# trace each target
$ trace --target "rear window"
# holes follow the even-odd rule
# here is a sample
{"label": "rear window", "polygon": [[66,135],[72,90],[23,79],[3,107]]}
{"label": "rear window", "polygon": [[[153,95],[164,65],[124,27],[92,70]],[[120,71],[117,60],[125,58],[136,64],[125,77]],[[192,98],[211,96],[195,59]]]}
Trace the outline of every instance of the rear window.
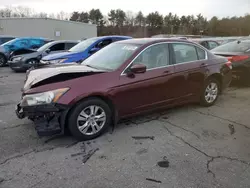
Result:
{"label": "rear window", "polygon": [[239,41],[241,42],[237,41],[231,42],[217,47],[210,51],[215,52],[245,52],[249,50],[250,48],[250,40],[246,40],[244,41]]}

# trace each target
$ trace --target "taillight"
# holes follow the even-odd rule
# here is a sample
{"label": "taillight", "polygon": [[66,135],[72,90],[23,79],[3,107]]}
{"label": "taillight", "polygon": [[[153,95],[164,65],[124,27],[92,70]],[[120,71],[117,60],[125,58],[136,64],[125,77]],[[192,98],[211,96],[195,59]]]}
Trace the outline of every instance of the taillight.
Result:
{"label": "taillight", "polygon": [[238,55],[240,56],[236,56],[228,57],[228,60],[232,62],[236,62],[245,60],[249,58],[249,56],[245,55]]}

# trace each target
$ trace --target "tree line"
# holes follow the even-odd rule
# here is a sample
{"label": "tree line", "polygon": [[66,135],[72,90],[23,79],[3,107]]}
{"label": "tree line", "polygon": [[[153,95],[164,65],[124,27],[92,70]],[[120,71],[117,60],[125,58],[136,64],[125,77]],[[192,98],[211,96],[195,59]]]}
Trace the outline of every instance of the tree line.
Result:
{"label": "tree line", "polygon": [[121,9],[113,9],[109,11],[107,15],[105,15],[98,9],[92,9],[89,11],[78,12],[76,11],[71,14],[68,14],[63,11],[57,14],[37,13],[26,7],[7,7],[9,8],[0,9],[0,17],[33,17],[54,18],[79,22],[96,24],[98,28],[98,35],[129,35],[135,37],[149,37],[153,35],[162,34],[204,35],[213,36],[246,36],[250,35],[250,14],[246,14],[245,16],[235,17],[219,18],[215,16],[209,19],[200,14],[196,15],[179,16],[170,12],[166,15],[163,15],[156,11],[145,15],[140,11],[137,14],[130,11],[124,11]]}

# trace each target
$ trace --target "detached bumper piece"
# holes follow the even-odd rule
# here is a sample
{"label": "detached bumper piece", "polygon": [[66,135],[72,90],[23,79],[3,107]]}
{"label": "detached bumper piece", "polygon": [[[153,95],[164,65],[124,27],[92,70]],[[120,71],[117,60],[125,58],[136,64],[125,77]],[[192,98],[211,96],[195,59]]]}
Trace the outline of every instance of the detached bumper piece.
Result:
{"label": "detached bumper piece", "polygon": [[63,134],[64,132],[65,123],[66,115],[68,111],[68,107],[64,105],[54,104],[43,105],[35,106],[23,107],[23,108],[18,104],[16,108],[16,112],[17,116],[21,119],[25,117],[27,117],[34,122],[36,131],[39,136],[49,136],[57,134]]}

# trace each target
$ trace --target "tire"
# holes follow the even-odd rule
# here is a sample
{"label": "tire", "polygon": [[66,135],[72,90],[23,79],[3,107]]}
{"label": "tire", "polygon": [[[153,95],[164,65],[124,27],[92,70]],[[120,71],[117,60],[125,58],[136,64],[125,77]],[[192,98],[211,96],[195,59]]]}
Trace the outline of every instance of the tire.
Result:
{"label": "tire", "polygon": [[200,100],[200,104],[203,106],[208,107],[214,105],[214,104],[217,100],[219,96],[220,90],[220,83],[217,79],[213,78],[211,78],[206,81],[205,82],[203,89],[201,93]]}
{"label": "tire", "polygon": [[[96,98],[90,98],[78,104],[71,110],[69,115],[68,122],[68,128],[71,133],[76,139],[81,141],[93,139],[101,135],[111,123],[112,121],[112,113],[110,108],[107,103],[106,104],[103,100]],[[98,118],[101,117],[102,112],[104,112],[105,118]],[[98,109],[96,112],[91,114],[91,108],[93,113],[96,109]],[[100,121],[104,119],[106,120],[104,121]],[[82,129],[82,132],[79,130]],[[82,115],[84,116],[80,116],[80,114]],[[92,107],[95,106],[95,108]]]}
{"label": "tire", "polygon": [[6,66],[7,61],[6,57],[2,54],[0,54],[0,67],[2,67]]}

